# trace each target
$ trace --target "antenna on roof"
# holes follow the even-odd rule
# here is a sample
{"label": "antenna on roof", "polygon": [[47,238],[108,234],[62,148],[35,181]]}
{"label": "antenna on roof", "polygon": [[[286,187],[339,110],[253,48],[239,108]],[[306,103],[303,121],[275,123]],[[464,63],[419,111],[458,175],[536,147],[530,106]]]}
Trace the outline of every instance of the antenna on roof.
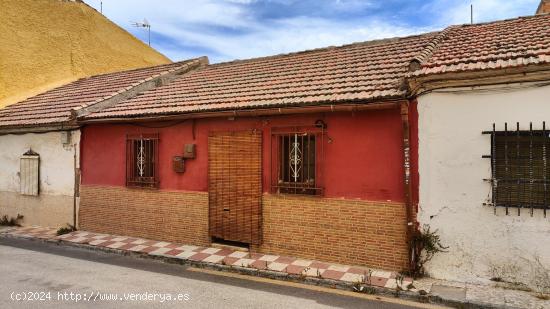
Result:
{"label": "antenna on roof", "polygon": [[148,43],[150,47],[151,45],[151,26],[149,22],[144,18],[143,22],[132,22],[132,25],[135,27],[142,28],[146,28],[148,31]]}
{"label": "antenna on roof", "polygon": [[102,1],[100,1],[100,12],[102,15]]}
{"label": "antenna on roof", "polygon": [[470,13],[471,17],[470,15],[471,19],[471,24],[472,24],[474,23],[473,10],[474,12],[473,5],[472,3],[470,7],[471,9],[471,15]]}

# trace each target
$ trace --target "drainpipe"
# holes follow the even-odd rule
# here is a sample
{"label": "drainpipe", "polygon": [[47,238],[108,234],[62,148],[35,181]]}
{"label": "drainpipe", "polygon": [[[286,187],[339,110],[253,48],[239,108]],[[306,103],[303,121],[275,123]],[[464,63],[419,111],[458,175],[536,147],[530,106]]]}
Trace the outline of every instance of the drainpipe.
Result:
{"label": "drainpipe", "polygon": [[[80,194],[81,171],[81,167],[82,139],[82,134],[79,134],[79,140],[73,144],[74,150],[74,161],[73,165],[74,175],[74,184],[73,189],[74,187],[73,198],[73,226],[78,229],[78,213]],[[80,130],[71,132],[74,134],[83,132],[81,128]]]}
{"label": "drainpipe", "polygon": [[404,159],[403,163],[404,171],[404,175],[406,218],[406,234],[409,252],[409,270],[410,274],[414,270],[415,260],[417,258],[415,253],[416,251],[412,242],[413,237],[417,231],[417,227],[416,220],[413,208],[412,195],[411,170],[410,132],[409,113],[409,101],[404,101],[401,105],[401,114],[403,134],[403,145]]}
{"label": "drainpipe", "polygon": [[77,223],[77,195],[79,191],[78,185],[79,183],[79,172],[77,169],[77,144],[73,144],[74,149],[73,168],[74,173],[73,198],[73,225],[76,229]]}

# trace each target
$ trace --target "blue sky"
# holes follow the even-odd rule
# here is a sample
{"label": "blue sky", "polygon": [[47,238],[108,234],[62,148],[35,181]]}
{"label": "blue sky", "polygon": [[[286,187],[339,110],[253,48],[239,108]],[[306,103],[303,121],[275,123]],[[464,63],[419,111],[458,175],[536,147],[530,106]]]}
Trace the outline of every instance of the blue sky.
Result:
{"label": "blue sky", "polygon": [[[369,40],[422,33],[441,29],[451,24],[470,23],[470,4],[474,4],[474,22],[483,22],[528,15],[532,15],[538,6],[539,0],[153,0],[103,0],[103,14],[142,40],[147,41],[146,30],[132,27],[131,22],[147,19],[152,26],[152,46],[175,61],[205,55],[209,57],[212,63],[237,59],[243,59]],[[99,10],[100,0],[85,0],[85,2]]]}

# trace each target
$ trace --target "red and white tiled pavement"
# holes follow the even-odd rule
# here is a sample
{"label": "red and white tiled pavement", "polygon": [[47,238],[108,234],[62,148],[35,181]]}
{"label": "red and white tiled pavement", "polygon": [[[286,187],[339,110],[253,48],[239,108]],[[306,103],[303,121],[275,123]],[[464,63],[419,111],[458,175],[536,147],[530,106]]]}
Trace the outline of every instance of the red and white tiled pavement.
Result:
{"label": "red and white tiled pavement", "polygon": [[[63,235],[57,237],[55,229],[34,226],[15,228],[2,231],[13,236],[55,240],[61,240],[69,242],[107,248],[137,252],[150,255],[168,257],[199,262],[204,262],[263,270],[268,270],[291,274],[301,275],[319,278],[337,280],[354,283],[368,281],[370,272],[370,285],[394,289],[398,286],[397,276],[395,272],[384,271],[352,266],[348,266],[283,256],[253,253],[210,247],[202,247],[130,237],[94,233],[82,231],[77,231]],[[412,282],[412,278],[404,278],[399,284],[404,290]]]}

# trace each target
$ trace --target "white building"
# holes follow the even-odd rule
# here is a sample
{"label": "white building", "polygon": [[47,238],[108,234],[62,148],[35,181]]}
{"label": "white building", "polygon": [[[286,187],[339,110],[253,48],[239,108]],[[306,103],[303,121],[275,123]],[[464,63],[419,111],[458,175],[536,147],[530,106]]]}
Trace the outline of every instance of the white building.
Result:
{"label": "white building", "polygon": [[[78,202],[75,192],[78,186],[78,175],[80,131],[77,129],[64,131],[53,131],[42,133],[8,134],[0,135],[0,214],[15,217],[19,214],[24,216],[23,222],[27,224],[46,226],[57,226],[69,223],[74,224],[75,208]],[[30,151],[38,155],[24,155]]]}
{"label": "white building", "polygon": [[436,278],[475,282],[501,279],[512,282],[521,282],[531,286],[550,272],[550,118],[550,14],[484,24],[452,27],[443,32],[437,42],[411,64],[412,74],[409,84],[416,96],[418,104],[419,209],[418,218],[420,225],[429,224],[432,230],[437,229],[443,244],[449,247],[448,252],[437,254],[427,266],[428,275]]}

